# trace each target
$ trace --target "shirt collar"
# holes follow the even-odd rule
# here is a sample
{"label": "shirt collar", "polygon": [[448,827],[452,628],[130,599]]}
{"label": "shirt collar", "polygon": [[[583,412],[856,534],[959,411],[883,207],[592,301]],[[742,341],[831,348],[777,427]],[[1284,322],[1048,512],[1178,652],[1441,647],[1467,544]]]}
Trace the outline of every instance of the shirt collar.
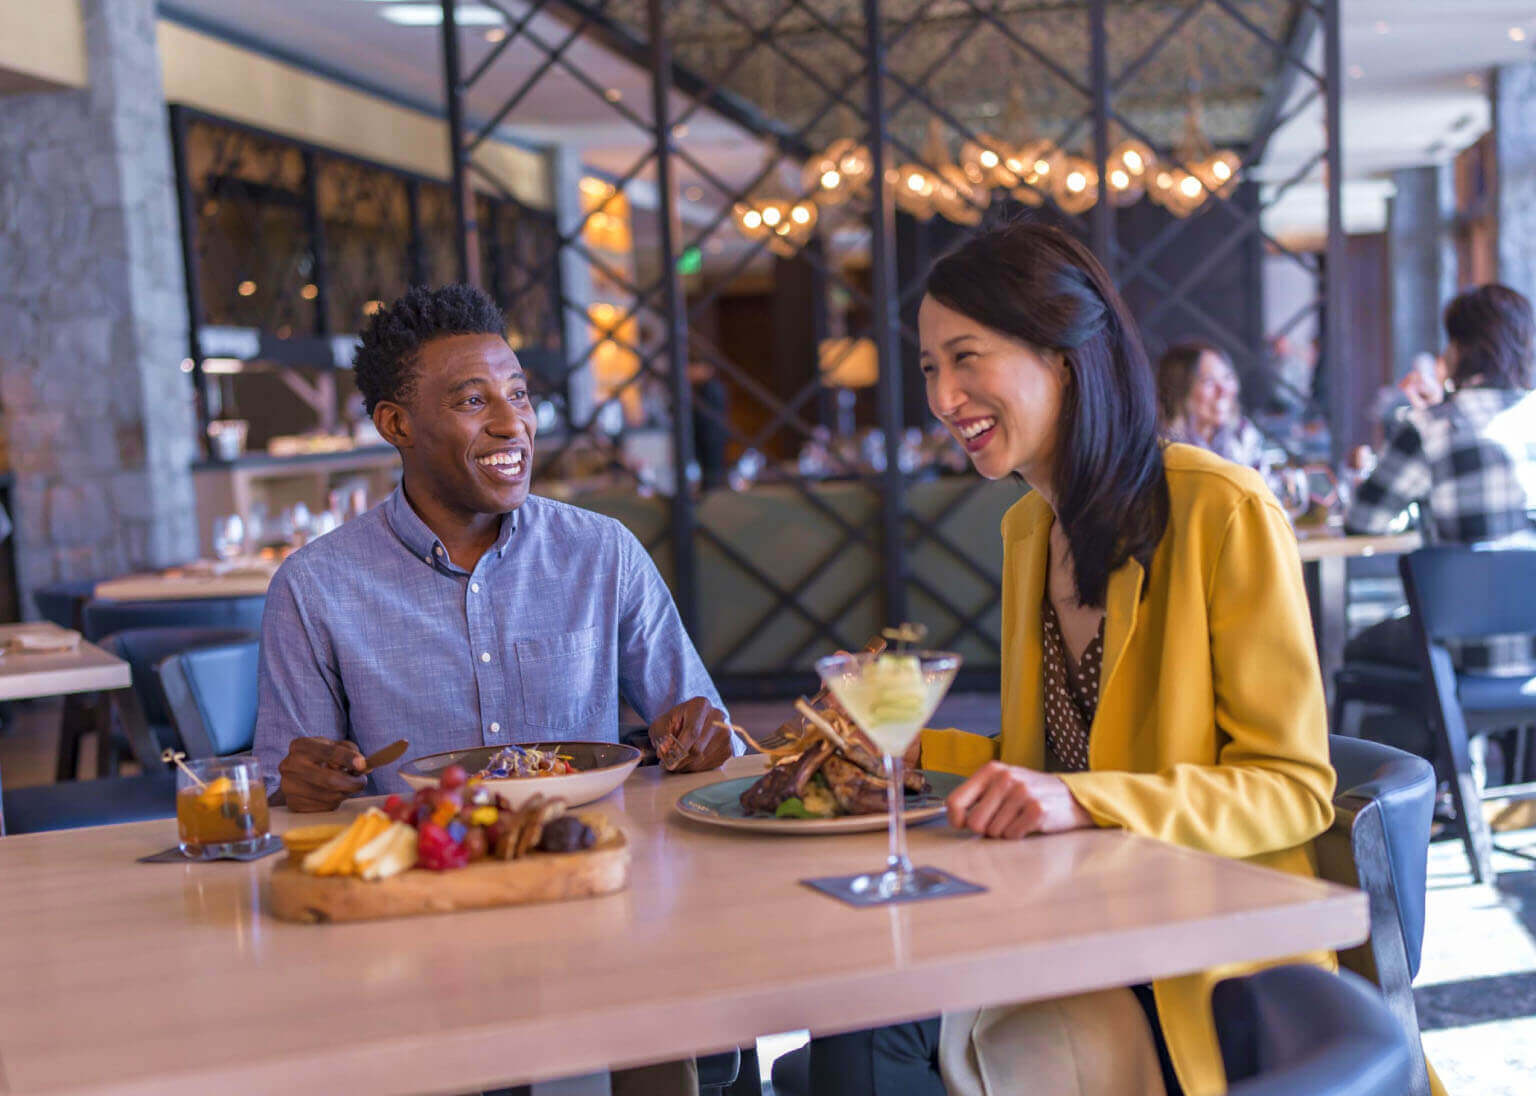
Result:
{"label": "shirt collar", "polygon": [[[385,517],[392,530],[412,554],[430,565],[452,566],[442,542],[420,517],[405,496],[404,488],[402,483],[391,494],[384,504]],[[515,510],[503,515],[500,533],[492,549],[498,558],[502,556],[518,524],[518,516]]]}

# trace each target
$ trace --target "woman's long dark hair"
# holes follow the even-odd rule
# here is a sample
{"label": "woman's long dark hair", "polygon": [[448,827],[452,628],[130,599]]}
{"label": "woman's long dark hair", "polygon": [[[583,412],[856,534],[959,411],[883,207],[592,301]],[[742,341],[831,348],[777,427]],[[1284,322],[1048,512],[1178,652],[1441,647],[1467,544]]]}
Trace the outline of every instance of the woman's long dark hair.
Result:
{"label": "woman's long dark hair", "polygon": [[1024,219],[977,234],[934,263],[925,290],[935,300],[983,325],[1039,349],[1062,353],[1070,376],[1063,393],[1052,482],[1056,512],[1072,551],[1078,599],[1082,605],[1104,606],[1110,574],[1132,557],[1147,569],[1168,522],[1169,498],[1159,437],[1158,408],[1152,372],[1138,334],[1106,271],[1084,245],[1058,229]]}

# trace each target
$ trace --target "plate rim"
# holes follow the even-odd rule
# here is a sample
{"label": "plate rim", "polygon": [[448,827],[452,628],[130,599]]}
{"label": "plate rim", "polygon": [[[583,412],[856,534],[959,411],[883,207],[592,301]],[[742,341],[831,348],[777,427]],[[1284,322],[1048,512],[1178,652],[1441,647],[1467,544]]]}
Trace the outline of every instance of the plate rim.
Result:
{"label": "plate rim", "polygon": [[[644,756],[639,749],[626,743],[581,739],[566,739],[514,744],[535,747],[569,745],[594,745],[614,748],[628,752],[629,756],[612,764],[557,775],[537,776],[513,776],[490,778],[498,781],[507,780],[530,780],[549,781],[609,772],[628,766],[636,766]],[[501,746],[469,746],[451,749],[401,761],[398,770],[402,778],[408,775],[420,779],[433,779],[427,774],[416,770],[406,773],[406,766],[417,766],[421,762],[478,749],[501,749]]]}
{"label": "plate rim", "polygon": [[[745,781],[749,785],[761,777],[726,777],[722,779],[698,785],[678,794],[673,803],[673,810],[678,816],[703,825],[766,834],[799,834],[805,836],[830,835],[885,830],[888,825],[888,817],[885,811],[869,814],[835,816],[828,819],[793,819],[771,816],[734,818],[708,814],[684,805],[684,800],[701,790],[725,784]],[[943,800],[934,804],[906,809],[903,813],[907,825],[924,824],[944,814]],[[952,779],[959,779],[957,774],[935,772],[929,775],[939,775]]]}

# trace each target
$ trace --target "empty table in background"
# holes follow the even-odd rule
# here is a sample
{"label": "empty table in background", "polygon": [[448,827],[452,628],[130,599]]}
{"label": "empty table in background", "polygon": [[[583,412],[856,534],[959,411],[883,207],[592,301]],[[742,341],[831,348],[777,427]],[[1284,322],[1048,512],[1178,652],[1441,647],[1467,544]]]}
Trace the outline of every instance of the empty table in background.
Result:
{"label": "empty table in background", "polygon": [[[24,652],[8,649],[0,659],[0,700],[27,699],[128,688],[132,684],[128,663],[83,640],[74,651]],[[12,638],[22,633],[35,634],[63,633],[61,629],[49,622],[0,626],[0,647],[8,647]]]}

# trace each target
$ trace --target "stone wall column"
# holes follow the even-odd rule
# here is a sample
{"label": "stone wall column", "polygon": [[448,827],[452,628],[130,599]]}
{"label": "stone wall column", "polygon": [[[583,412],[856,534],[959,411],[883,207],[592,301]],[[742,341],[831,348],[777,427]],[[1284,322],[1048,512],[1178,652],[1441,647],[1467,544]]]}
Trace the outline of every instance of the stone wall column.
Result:
{"label": "stone wall column", "polygon": [[197,523],[190,465],[196,451],[192,388],[180,365],[187,352],[187,317],[167,120],[156,41],[154,0],[81,0],[89,71],[87,88],[0,97],[0,394],[15,481],[13,496],[18,579],[23,593],[56,579],[92,577],[189,558],[197,552]]}
{"label": "stone wall column", "polygon": [[1536,300],[1536,61],[1496,69],[1492,86],[1493,114],[1498,180],[1497,204],[1499,280]]}

